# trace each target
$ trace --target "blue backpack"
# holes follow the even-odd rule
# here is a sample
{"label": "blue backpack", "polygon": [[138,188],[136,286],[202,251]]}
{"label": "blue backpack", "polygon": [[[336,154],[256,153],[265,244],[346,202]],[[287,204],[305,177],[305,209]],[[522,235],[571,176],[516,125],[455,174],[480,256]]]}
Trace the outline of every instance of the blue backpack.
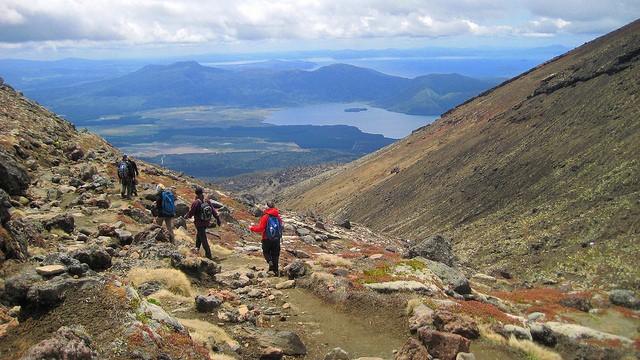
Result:
{"label": "blue backpack", "polygon": [[276,241],[280,240],[282,236],[282,227],[278,217],[276,216],[269,215],[268,214],[269,218],[267,222],[265,233],[267,237],[271,240]]}
{"label": "blue backpack", "polygon": [[126,161],[122,161],[119,163],[118,170],[118,174],[120,178],[120,179],[127,180],[131,177],[131,172],[129,166],[129,165]]}
{"label": "blue backpack", "polygon": [[163,215],[169,216],[173,217],[175,214],[175,208],[174,197],[173,195],[170,191],[166,190],[162,192],[162,210]]}

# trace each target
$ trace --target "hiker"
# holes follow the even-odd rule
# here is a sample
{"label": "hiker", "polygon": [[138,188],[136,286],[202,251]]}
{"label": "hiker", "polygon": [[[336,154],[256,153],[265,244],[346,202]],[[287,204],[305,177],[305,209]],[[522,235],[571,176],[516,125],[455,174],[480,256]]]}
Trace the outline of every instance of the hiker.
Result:
{"label": "hiker", "polygon": [[137,196],[138,194],[136,186],[138,183],[138,179],[139,173],[137,165],[133,159],[129,156],[127,159],[131,173],[132,178],[131,181],[131,191],[132,195]]}
{"label": "hiker", "polygon": [[162,226],[163,221],[165,224],[170,236],[170,242],[173,243],[175,242],[172,220],[175,215],[175,208],[174,195],[170,190],[166,190],[163,184],[159,183],[156,187],[157,190],[154,213],[156,217],[156,224]]}
{"label": "hiker", "polygon": [[121,185],[121,197],[127,199],[131,198],[133,190],[133,173],[132,169],[131,164],[128,160],[127,154],[123,154],[122,160],[118,165],[118,170],[117,174]]}
{"label": "hiker", "polygon": [[210,200],[204,198],[203,190],[200,186],[195,189],[195,198],[191,205],[190,210],[184,216],[185,220],[193,216],[194,218],[194,224],[196,228],[196,242],[194,250],[194,253],[198,254],[201,244],[204,249],[206,258],[213,260],[213,259],[207,237],[206,230],[211,225],[211,218],[215,218],[217,225],[221,226],[221,220],[218,214]]}
{"label": "hiker", "polygon": [[280,276],[278,267],[280,251],[280,242],[282,234],[283,222],[279,214],[279,212],[272,201],[267,201],[263,216],[261,218],[259,225],[251,225],[250,230],[254,232],[262,232],[262,244],[263,256],[269,266],[268,271],[274,272],[275,276]]}

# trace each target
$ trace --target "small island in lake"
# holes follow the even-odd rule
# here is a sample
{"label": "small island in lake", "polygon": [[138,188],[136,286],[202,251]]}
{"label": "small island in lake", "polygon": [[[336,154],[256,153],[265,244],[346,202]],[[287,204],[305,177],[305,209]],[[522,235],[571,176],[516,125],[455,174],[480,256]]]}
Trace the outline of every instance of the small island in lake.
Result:
{"label": "small island in lake", "polygon": [[359,112],[366,111],[369,109],[365,108],[347,108],[343,110],[345,111],[343,112]]}

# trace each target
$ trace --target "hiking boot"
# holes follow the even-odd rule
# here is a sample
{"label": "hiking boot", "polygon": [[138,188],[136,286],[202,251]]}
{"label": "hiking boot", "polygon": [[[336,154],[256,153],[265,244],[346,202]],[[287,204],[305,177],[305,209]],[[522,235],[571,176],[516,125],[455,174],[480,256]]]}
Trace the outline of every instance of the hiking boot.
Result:
{"label": "hiking boot", "polygon": [[193,254],[198,255],[199,253],[199,249],[196,247],[195,247],[191,249]]}

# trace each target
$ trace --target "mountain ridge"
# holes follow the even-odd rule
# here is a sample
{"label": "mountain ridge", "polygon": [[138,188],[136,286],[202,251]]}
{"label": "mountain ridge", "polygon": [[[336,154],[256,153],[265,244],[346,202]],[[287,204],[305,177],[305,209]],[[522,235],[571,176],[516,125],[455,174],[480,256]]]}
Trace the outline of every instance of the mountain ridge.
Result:
{"label": "mountain ridge", "polygon": [[[249,69],[234,71],[204,66],[192,60],[166,65],[148,65],[139,70],[117,78],[65,87],[29,91],[28,95],[57,113],[62,114],[80,126],[84,120],[96,119],[101,116],[159,108],[204,105],[215,105],[249,107],[278,107],[333,102],[365,102],[377,106],[422,115],[438,115],[461,101],[495,85],[498,81],[476,79],[459,75],[439,75],[443,77],[451,77],[460,86],[452,97],[450,87],[441,83],[425,81],[424,77],[410,79],[384,74],[371,69],[344,64],[333,64],[311,71],[294,69],[277,71],[264,69]],[[426,94],[430,101],[430,105],[417,107],[404,100],[428,89],[433,92]]]}

